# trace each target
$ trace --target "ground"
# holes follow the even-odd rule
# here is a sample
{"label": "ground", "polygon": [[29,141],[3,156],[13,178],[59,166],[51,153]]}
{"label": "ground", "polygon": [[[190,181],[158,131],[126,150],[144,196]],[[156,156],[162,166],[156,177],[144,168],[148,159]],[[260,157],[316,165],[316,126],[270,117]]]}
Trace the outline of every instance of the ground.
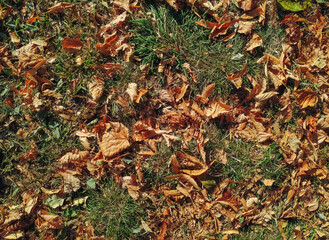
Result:
{"label": "ground", "polygon": [[329,188],[328,157],[329,127],[328,108],[329,50],[328,3],[324,1],[260,1],[244,0],[198,1],[184,0],[148,1],[144,0],[102,1],[46,1],[0,0],[0,205],[0,236],[4,239],[327,239],[329,230]]}

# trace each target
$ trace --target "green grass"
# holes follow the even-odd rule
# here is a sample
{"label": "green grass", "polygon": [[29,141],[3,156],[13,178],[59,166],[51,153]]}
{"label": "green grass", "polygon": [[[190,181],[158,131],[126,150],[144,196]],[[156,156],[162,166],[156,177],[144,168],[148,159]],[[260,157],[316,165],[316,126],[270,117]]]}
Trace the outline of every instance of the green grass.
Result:
{"label": "green grass", "polygon": [[218,153],[215,149],[224,149],[227,155],[227,165],[225,165],[218,160],[213,164],[209,171],[211,175],[217,178],[229,178],[235,181],[242,181],[247,179],[251,179],[257,174],[263,177],[263,179],[272,179],[276,181],[273,186],[277,187],[281,185],[287,175],[287,169],[280,164],[283,159],[283,157],[279,150],[278,146],[274,143],[270,144],[268,148],[263,148],[257,145],[253,142],[248,142],[238,139],[233,139],[229,141],[228,137],[225,132],[217,129],[216,125],[212,124],[208,124],[205,129],[206,131],[206,135],[209,139],[209,142],[205,145],[206,152],[210,153],[210,159],[214,160],[219,158]]}
{"label": "green grass", "polygon": [[142,237],[146,233],[140,228],[141,220],[147,215],[144,211],[129,195],[126,190],[121,189],[114,181],[107,179],[101,185],[99,191],[95,190],[90,190],[89,195],[90,197],[87,202],[88,217],[92,222],[97,232],[104,235],[108,239],[128,239],[130,238],[137,239],[137,237]]}

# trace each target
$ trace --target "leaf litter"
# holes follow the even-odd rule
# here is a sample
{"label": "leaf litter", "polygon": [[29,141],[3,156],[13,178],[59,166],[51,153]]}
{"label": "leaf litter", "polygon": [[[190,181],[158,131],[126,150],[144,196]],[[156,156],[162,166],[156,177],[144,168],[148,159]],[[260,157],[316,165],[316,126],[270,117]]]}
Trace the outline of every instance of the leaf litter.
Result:
{"label": "leaf litter", "polygon": [[[105,82],[115,74],[123,71],[124,63],[137,61],[133,54],[134,46],[129,40],[132,36],[129,21],[132,16],[139,17],[143,11],[140,0],[132,1],[115,1],[110,4],[113,9],[112,19],[98,24],[94,47],[107,58],[108,62],[89,66],[103,73],[92,77],[87,86],[89,93],[86,97],[89,108],[100,107],[102,114],[82,113],[82,118],[96,118],[97,124],[88,129],[82,121],[76,134],[85,150],[74,150],[63,155],[55,161],[55,172],[49,177],[61,180],[60,187],[48,189],[45,185],[22,191],[20,204],[5,203],[1,208],[0,236],[5,239],[16,239],[36,235],[55,240],[57,231],[67,226],[62,216],[47,209],[47,205],[55,209],[64,209],[68,204],[65,199],[81,189],[86,179],[92,177],[97,185],[108,173],[120,187],[126,188],[130,196],[139,203],[145,203],[145,199],[150,199],[156,208],[148,211],[147,220],[140,222],[150,239],[183,239],[182,226],[186,226],[189,235],[202,240],[222,233],[225,239],[234,234],[239,234],[243,227],[252,224],[268,227],[268,223],[275,220],[283,238],[285,238],[284,223],[287,219],[303,219],[311,223],[319,239],[329,233],[328,225],[322,221],[328,218],[328,211],[323,215],[315,214],[320,207],[328,208],[328,171],[325,159],[318,153],[328,142],[328,75],[329,71],[327,21],[319,6],[304,19],[295,14],[287,14],[280,23],[286,28],[286,38],[278,57],[265,52],[257,61],[264,66],[264,76],[251,76],[248,72],[248,62],[237,72],[228,74],[227,79],[238,91],[227,98],[212,94],[217,84],[211,83],[193,99],[189,96],[191,89],[198,79],[190,63],[182,64],[190,79],[173,71],[174,61],[162,64],[159,73],[166,78],[166,87],[150,89],[133,82],[127,84],[125,93],[112,87],[111,91],[105,90]],[[221,178],[214,182],[208,179],[210,170],[215,161],[228,165],[225,149],[218,149],[218,159],[212,159],[205,146],[209,140],[204,130],[204,126],[214,120],[226,123],[231,139],[239,138],[265,148],[272,142],[278,145],[283,156],[280,166],[291,168],[282,186],[276,186],[276,179],[264,178],[256,173],[253,177],[242,182],[236,182],[229,178]],[[77,113],[68,106],[60,105],[61,94],[56,93],[48,72],[51,61],[46,53],[50,50],[47,42],[40,44],[31,41],[24,45],[15,34],[10,33],[11,41],[20,47],[14,55],[6,46],[1,46],[0,69],[8,68],[23,81],[19,88],[11,86],[12,92],[23,99],[25,107],[35,112],[41,112],[46,103],[51,103],[52,112],[69,121],[77,121]],[[195,23],[210,30],[209,37],[217,41],[226,41],[240,34],[247,35],[249,39],[243,50],[252,54],[264,43],[256,28],[257,23],[265,24],[266,1],[241,0],[236,3],[241,12],[229,13],[230,1],[165,1],[177,11],[186,5],[191,7],[197,16],[206,11],[211,16],[211,22],[201,19]],[[163,143],[173,151],[167,163],[172,172],[162,183],[151,186],[145,178],[142,170],[146,163],[159,153],[158,143]],[[30,150],[20,156],[15,168],[26,178],[25,183],[35,182],[37,173],[30,166],[39,153],[36,145],[32,144]],[[110,119],[106,105],[110,102],[117,102],[134,121],[131,125]],[[73,56],[80,53],[86,46],[83,39],[66,37],[62,42],[62,51]],[[91,224],[72,221],[76,237],[100,238]],[[48,9],[47,14],[62,14],[68,11],[78,13],[78,4],[59,3]],[[278,114],[273,119],[265,114],[267,102],[278,103]],[[298,239],[306,238],[310,233],[298,226],[293,231]],[[137,158],[132,167],[123,161],[124,157]],[[2,19],[12,14],[9,7],[0,13]],[[277,212],[273,210],[283,199],[285,204]],[[195,140],[195,152],[189,152],[189,146]],[[303,87],[302,80],[306,77],[309,81],[308,87]],[[238,95],[239,91],[245,91],[249,94],[244,98]],[[293,120],[297,123],[289,127],[283,124]],[[248,79],[252,87],[245,86],[244,79]],[[321,185],[314,185],[313,179],[321,181]],[[113,62],[114,57],[121,59],[122,63]],[[293,111],[297,111],[298,119],[293,119]],[[133,109],[133,105],[139,108],[140,114]],[[270,84],[266,83],[265,77],[270,80]]]}

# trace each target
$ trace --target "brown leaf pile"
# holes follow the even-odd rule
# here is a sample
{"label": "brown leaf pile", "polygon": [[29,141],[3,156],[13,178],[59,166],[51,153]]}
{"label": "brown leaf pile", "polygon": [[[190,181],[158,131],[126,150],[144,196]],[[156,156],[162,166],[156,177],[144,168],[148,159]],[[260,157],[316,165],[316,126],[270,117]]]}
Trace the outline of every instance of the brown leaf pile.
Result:
{"label": "brown leaf pile", "polygon": [[[329,141],[328,81],[329,77],[328,22],[318,9],[305,20],[295,15],[288,15],[280,22],[286,26],[287,38],[283,44],[281,54],[276,56],[266,53],[257,61],[264,66],[265,76],[252,77],[248,73],[247,62],[239,72],[228,74],[227,79],[237,88],[237,93],[225,100],[213,94],[216,84],[210,84],[192,100],[189,89],[198,80],[188,63],[183,64],[193,82],[173,71],[174,63],[163,64],[159,68],[167,83],[165,88],[145,89],[134,83],[128,83],[125,94],[119,94],[116,89],[104,96],[104,79],[99,75],[95,75],[87,86],[90,93],[88,107],[99,106],[101,97],[106,97],[107,101],[102,107],[102,119],[89,131],[83,124],[76,133],[85,149],[68,152],[56,161],[56,173],[50,177],[61,179],[61,187],[54,189],[40,188],[41,190],[23,192],[21,196],[22,202],[17,208],[5,211],[1,208],[0,236],[8,239],[15,236],[24,236],[24,230],[32,225],[48,239],[55,239],[56,230],[64,228],[64,223],[60,216],[50,213],[42,202],[46,197],[55,196],[63,199],[81,188],[86,175],[98,180],[108,174],[137,201],[150,200],[157,209],[148,211],[147,227],[151,229],[150,238],[167,239],[183,239],[181,228],[186,225],[191,238],[202,239],[221,233],[228,239],[229,235],[236,234],[245,226],[251,224],[267,226],[270,221],[276,220],[284,238],[282,223],[285,219],[298,218],[315,221],[320,233],[328,233],[328,226],[315,213],[321,205],[328,209],[329,194],[328,173],[325,159],[317,154]],[[257,174],[232,188],[229,183],[235,183],[230,179],[222,179],[212,188],[205,187],[201,180],[206,177],[216,160],[211,158],[205,147],[208,140],[203,127],[214,119],[228,126],[230,138],[240,138],[266,148],[272,142],[277,144],[284,157],[281,165],[290,168],[291,172],[282,187],[273,187],[276,179],[264,179]],[[14,63],[7,47],[0,47],[0,67],[5,66],[11,68],[14,74],[25,79],[25,85],[14,91],[23,97],[25,104],[35,111],[40,111],[47,101],[52,101],[53,111],[68,120],[76,119],[74,112],[60,105],[59,97],[52,89],[52,84],[47,78],[47,60],[45,56],[46,43],[29,43],[17,51],[19,61]],[[226,41],[238,34],[248,35],[249,40],[243,50],[251,53],[263,44],[261,37],[254,30],[257,23],[265,24],[266,1],[238,0],[237,4],[243,14],[237,17],[227,12],[230,1],[219,1],[215,6],[209,1],[165,1],[177,11],[186,4],[193,7],[194,11],[208,11],[214,22],[201,20],[196,23],[211,30],[210,37]],[[140,12],[139,1],[113,1],[113,7],[116,13],[108,23],[102,22],[98,32],[95,46],[101,54],[112,57],[118,56],[128,63],[132,58],[133,46],[129,44],[129,15]],[[166,177],[166,182],[152,187],[144,177],[142,169],[159,152],[157,143],[163,143],[175,150],[169,159],[160,159],[161,164],[168,164],[174,174]],[[137,120],[130,126],[109,119],[107,114],[109,101],[117,103],[130,116]],[[31,181],[36,178],[29,170],[29,161],[36,157],[37,150],[34,145],[30,151],[20,157],[16,168]],[[62,43],[62,51],[77,55],[84,46],[80,38],[65,38]],[[96,238],[92,225],[71,224],[78,238]],[[123,71],[121,64],[110,62],[92,67],[100,70],[110,77],[117,71]],[[60,3],[49,9],[48,13],[55,14],[76,9],[74,4]],[[266,116],[265,111],[269,102],[277,104],[278,110],[275,120]],[[284,125],[293,118],[293,111],[299,112],[296,126]],[[226,153],[223,149],[219,149],[221,163],[227,165]],[[310,80],[310,87],[304,88],[299,84],[305,76]],[[124,156],[137,160],[130,167],[122,160]],[[308,234],[296,228],[295,235],[301,239]],[[142,110],[138,114],[129,104],[129,100]],[[243,83],[243,78],[247,78],[253,88],[248,89]],[[190,145],[195,140],[196,146],[193,154],[188,151]],[[283,199],[285,204],[278,211],[273,210]],[[313,178],[324,184],[316,186],[312,183]],[[222,16],[217,15],[220,8],[224,9]],[[148,91],[153,91],[152,98]],[[322,107],[316,108],[320,103]]]}

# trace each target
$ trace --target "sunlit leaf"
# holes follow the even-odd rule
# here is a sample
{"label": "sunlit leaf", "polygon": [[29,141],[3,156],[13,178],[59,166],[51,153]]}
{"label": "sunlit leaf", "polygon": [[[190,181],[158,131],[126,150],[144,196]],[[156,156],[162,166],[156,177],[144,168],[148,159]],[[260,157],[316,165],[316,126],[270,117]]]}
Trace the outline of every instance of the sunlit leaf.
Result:
{"label": "sunlit leaf", "polygon": [[303,11],[310,7],[312,3],[312,0],[277,0],[278,2],[285,10],[297,12],[298,11]]}

